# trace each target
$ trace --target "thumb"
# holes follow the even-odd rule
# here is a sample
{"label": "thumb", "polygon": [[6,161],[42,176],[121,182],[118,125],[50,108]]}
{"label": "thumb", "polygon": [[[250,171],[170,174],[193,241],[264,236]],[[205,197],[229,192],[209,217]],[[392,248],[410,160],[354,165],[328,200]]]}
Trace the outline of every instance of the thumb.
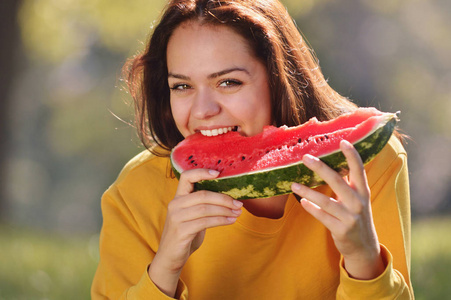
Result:
{"label": "thumb", "polygon": [[182,172],[180,177],[179,182],[176,193],[176,196],[186,195],[194,191],[194,183],[203,180],[210,180],[216,178],[220,173],[219,171],[206,169],[193,169]]}

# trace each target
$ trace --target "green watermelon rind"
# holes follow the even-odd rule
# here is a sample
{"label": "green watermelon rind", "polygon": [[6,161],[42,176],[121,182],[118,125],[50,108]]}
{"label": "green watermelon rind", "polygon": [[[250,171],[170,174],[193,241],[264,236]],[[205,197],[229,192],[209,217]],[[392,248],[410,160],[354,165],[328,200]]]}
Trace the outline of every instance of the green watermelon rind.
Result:
{"label": "green watermelon rind", "polygon": [[[291,185],[294,181],[313,188],[326,183],[320,177],[308,168],[301,162],[291,165],[227,177],[217,179],[200,181],[194,184],[195,190],[206,190],[226,194],[237,200],[241,200],[257,198],[265,198],[279,195],[292,193]],[[386,123],[375,130],[366,137],[355,143],[354,146],[359,153],[364,164],[369,163],[385,146],[393,133],[397,120],[396,114],[390,114],[390,117]],[[348,173],[348,166],[343,153],[339,150],[319,158],[330,167],[344,176]],[[177,178],[181,175],[173,168]]]}

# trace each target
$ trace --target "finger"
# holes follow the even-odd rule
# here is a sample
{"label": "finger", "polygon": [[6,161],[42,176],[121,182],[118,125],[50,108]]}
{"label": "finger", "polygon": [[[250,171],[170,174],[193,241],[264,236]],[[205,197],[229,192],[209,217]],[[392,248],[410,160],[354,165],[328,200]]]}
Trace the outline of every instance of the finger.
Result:
{"label": "finger", "polygon": [[242,213],[241,209],[231,209],[226,207],[214,205],[206,204],[200,204],[198,205],[189,207],[184,209],[179,212],[177,217],[179,218],[181,222],[187,222],[198,219],[212,217],[238,217]]}
{"label": "finger", "polygon": [[350,215],[348,211],[341,203],[334,199],[323,194],[298,183],[293,183],[292,188],[293,192],[306,199],[313,204],[318,208],[337,219],[342,220],[346,220]]}
{"label": "finger", "polygon": [[193,169],[182,172],[180,177],[179,182],[176,193],[176,196],[185,195],[194,192],[194,183],[203,180],[208,180],[216,178],[219,174],[219,172],[215,170],[201,169]]}
{"label": "finger", "polygon": [[359,194],[367,196],[369,193],[369,191],[366,174],[362,160],[358,152],[352,144],[346,140],[342,140],[340,144],[341,149],[346,158],[349,168],[349,182],[351,186],[355,188]]}
{"label": "finger", "polygon": [[336,228],[340,225],[340,221],[338,219],[331,215],[327,213],[314,203],[304,198],[301,199],[301,204],[305,210],[324,225],[329,231],[333,232],[335,228]]}
{"label": "finger", "polygon": [[308,154],[304,155],[302,160],[305,165],[306,166],[313,171],[326,182],[340,199],[351,199],[353,196],[353,192],[352,190],[342,176],[319,159],[311,155]]}
{"label": "finger", "polygon": [[221,206],[226,207],[232,209],[239,209],[243,206],[243,202],[234,199],[227,195],[210,191],[204,190],[200,190],[184,196],[183,201],[175,201],[177,198],[170,202],[170,204],[178,205],[182,208],[190,207],[201,204],[207,204]]}
{"label": "finger", "polygon": [[212,217],[207,217],[199,219],[196,219],[189,222],[184,223],[184,230],[192,234],[196,234],[201,231],[210,228],[229,225],[234,223],[237,219],[237,217],[214,216]]}

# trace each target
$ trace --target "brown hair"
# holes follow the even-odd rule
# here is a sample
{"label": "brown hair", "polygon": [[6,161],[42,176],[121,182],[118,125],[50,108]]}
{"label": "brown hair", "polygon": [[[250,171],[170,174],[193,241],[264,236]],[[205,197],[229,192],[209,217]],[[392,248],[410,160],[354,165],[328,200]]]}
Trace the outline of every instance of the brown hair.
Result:
{"label": "brown hair", "polygon": [[130,59],[124,67],[127,84],[135,101],[137,129],[142,142],[148,148],[156,143],[165,149],[170,150],[183,139],[175,124],[171,111],[169,87],[167,81],[166,47],[173,32],[182,22],[191,21],[220,26],[228,26],[247,39],[257,55],[266,65],[270,82],[273,120],[275,126],[287,125],[292,126],[298,125],[315,116],[320,120],[328,120],[355,109],[356,105],[339,94],[328,85],[320,69],[317,61],[311,49],[303,38],[283,5],[278,0],[173,0],[168,3],[159,23],[155,28],[144,52]]}

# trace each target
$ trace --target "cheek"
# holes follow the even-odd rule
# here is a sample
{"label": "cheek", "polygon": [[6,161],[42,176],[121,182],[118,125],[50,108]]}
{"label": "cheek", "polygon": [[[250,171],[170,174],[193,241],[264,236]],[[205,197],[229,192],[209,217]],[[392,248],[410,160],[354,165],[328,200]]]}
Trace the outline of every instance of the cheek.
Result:
{"label": "cheek", "polygon": [[267,84],[264,84],[263,87],[259,91],[256,101],[254,111],[254,113],[259,115],[262,121],[263,125],[268,125],[272,124],[271,100],[271,97],[269,88]]}
{"label": "cheek", "polygon": [[178,123],[178,113],[177,109],[172,100],[171,99],[170,104],[171,112],[174,120],[177,125]]}
{"label": "cheek", "polygon": [[254,114],[258,114],[259,118],[259,125],[261,128],[259,129],[262,129],[263,126],[270,125],[272,124],[272,119],[271,108],[269,103],[261,103],[260,102],[258,111],[254,112]]}
{"label": "cheek", "polygon": [[236,117],[242,120],[247,124],[246,128],[248,135],[254,135],[260,133],[263,129],[264,126],[272,124],[272,116],[271,111],[270,100],[265,97],[267,96],[263,93],[255,93],[253,98],[249,97],[248,99],[252,99],[252,101],[241,103],[238,109],[236,109]]}
{"label": "cheek", "polygon": [[172,115],[177,127],[182,133],[183,135],[183,128],[187,126],[186,125],[188,122],[188,114],[189,110],[180,103],[175,103],[171,100],[171,111]]}
{"label": "cheek", "polygon": [[259,81],[258,87],[259,85],[259,87],[256,92],[257,96],[256,98],[257,98],[258,103],[255,104],[259,111],[260,115],[264,115],[268,118],[269,118],[268,122],[271,122],[271,115],[272,117],[271,108],[271,93],[270,89],[269,80],[266,74],[266,71],[262,70],[261,71],[261,76],[258,81]]}

